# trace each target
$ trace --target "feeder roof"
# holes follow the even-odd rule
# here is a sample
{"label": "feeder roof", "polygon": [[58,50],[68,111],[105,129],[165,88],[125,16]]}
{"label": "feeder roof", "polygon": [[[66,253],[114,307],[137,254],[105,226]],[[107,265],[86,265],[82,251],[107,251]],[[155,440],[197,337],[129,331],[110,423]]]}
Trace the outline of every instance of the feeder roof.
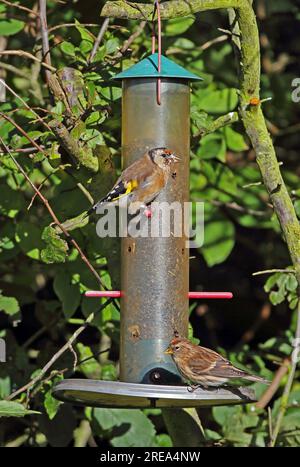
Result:
{"label": "feeder roof", "polygon": [[188,71],[184,68],[178,65],[161,54],[161,71],[162,72],[158,73],[158,53],[154,53],[131,67],[120,73],[115,76],[114,79],[146,78],[156,78],[160,77],[165,78],[173,78],[191,80],[203,80],[200,77]]}

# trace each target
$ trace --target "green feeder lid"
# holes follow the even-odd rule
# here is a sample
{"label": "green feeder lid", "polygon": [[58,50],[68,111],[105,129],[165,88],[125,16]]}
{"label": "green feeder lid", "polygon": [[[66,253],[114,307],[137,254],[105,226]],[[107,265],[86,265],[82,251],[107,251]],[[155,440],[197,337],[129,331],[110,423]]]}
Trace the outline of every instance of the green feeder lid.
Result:
{"label": "green feeder lid", "polygon": [[162,72],[158,73],[158,53],[154,53],[147,57],[133,66],[118,74],[113,78],[116,79],[145,78],[156,78],[160,77],[165,78],[176,78],[190,80],[203,80],[200,77],[188,71],[184,68],[178,65],[161,54],[161,71]]}

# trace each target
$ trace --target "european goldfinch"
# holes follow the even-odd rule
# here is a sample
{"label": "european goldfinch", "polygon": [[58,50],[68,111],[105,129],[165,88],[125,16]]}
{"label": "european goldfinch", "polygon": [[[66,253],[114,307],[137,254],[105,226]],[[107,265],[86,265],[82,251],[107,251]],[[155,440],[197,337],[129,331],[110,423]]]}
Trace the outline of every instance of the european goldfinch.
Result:
{"label": "european goldfinch", "polygon": [[94,205],[88,212],[87,216],[102,205],[114,203],[125,197],[128,204],[128,212],[132,215],[142,209],[146,209],[148,204],[151,203],[166,185],[171,172],[172,163],[178,162],[179,158],[171,151],[164,147],[151,149],[140,158],[123,171],[116,183],[108,194]]}

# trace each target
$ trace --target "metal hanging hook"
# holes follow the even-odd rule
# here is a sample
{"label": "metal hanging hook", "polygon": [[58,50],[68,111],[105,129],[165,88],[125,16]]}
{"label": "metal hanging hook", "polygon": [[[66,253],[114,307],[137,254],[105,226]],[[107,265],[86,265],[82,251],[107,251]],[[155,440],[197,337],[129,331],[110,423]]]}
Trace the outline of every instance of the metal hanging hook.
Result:
{"label": "metal hanging hook", "polygon": [[[160,75],[161,71],[161,22],[160,7],[159,0],[156,0],[154,4],[154,8],[152,20],[152,54],[155,53],[156,44],[156,40],[155,25],[154,20],[156,12],[157,12],[157,20],[158,28],[157,26],[158,32],[158,72]],[[161,78],[157,78],[157,93],[156,91],[157,103],[159,105],[161,105]]]}

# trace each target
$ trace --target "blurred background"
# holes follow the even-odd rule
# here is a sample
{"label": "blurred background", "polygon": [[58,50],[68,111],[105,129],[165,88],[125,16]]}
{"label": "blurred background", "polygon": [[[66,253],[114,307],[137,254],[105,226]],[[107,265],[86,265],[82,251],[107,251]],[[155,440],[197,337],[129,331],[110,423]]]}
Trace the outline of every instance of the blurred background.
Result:
{"label": "blurred background", "polygon": [[[290,258],[247,138],[240,122],[209,133],[213,119],[237,109],[238,77],[227,12],[220,10],[163,22],[163,51],[166,56],[204,79],[191,86],[191,164],[190,191],[191,201],[205,201],[205,241],[203,247],[190,252],[190,290],[232,291],[235,299],[228,301],[199,301],[190,303],[190,336],[202,345],[216,349],[238,365],[270,379],[291,355],[297,304],[295,276],[280,270],[291,269]],[[94,311],[95,319],[80,335],[71,350],[66,351],[29,391],[23,390],[15,399],[26,410],[40,411],[42,415],[0,419],[0,444],[8,446],[171,446],[160,410],[138,411],[80,408],[58,403],[51,396],[52,385],[62,377],[75,377],[114,380],[118,378],[119,315],[117,300],[100,312],[101,301],[83,298],[84,291],[98,288],[98,283],[74,246],[50,226],[53,219],[18,170],[2,143],[0,161],[0,335],[7,345],[7,363],[0,363],[0,399],[4,398],[31,380]],[[0,1],[0,76],[15,93],[2,88],[0,108],[0,136],[34,183],[39,186],[60,220],[65,222],[88,208],[92,200],[104,195],[120,173],[121,103],[121,85],[110,80],[111,76],[146,56],[151,50],[151,29],[145,22],[111,19],[98,46],[94,46],[104,19],[99,16],[104,1],[46,1],[50,53],[44,56],[37,1]],[[300,103],[292,100],[293,80],[299,76],[299,54],[300,1],[296,0],[253,1],[260,33],[262,73],[261,98],[271,98],[262,105],[285,181],[300,217],[299,155]],[[266,446],[270,435],[266,409],[236,406],[201,410],[199,414],[205,431],[199,445],[242,446]],[[98,239],[95,230],[96,216],[90,223],[71,232],[108,288],[118,289],[120,285],[119,242],[115,239]],[[280,446],[300,446],[300,381],[298,373],[278,441]],[[85,154],[96,170],[87,164],[78,170],[78,157],[60,136],[50,131],[53,120],[61,124],[79,151]],[[275,419],[287,375],[284,371],[276,393],[268,403]],[[259,397],[266,388],[253,384]],[[279,272],[256,275],[252,273],[274,269]]]}

